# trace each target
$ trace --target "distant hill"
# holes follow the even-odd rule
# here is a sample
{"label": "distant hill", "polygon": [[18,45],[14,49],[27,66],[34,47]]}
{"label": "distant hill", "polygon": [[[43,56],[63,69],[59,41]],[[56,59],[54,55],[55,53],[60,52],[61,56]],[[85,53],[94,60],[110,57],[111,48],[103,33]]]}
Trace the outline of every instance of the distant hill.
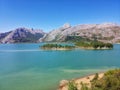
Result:
{"label": "distant hill", "polygon": [[41,30],[36,30],[24,28],[18,28],[14,30],[9,32],[4,33],[0,33],[0,43],[32,43],[39,42],[41,38],[45,35],[45,34],[46,33]]}
{"label": "distant hill", "polygon": [[113,43],[120,43],[120,25],[112,23],[95,24],[89,24],[77,25],[72,27],[71,25],[67,23],[68,24],[63,25],[63,26],[48,33],[42,40],[46,42],[51,42],[55,41],[53,42],[66,41],[85,40],[87,39],[92,40],[96,40],[104,42]]}

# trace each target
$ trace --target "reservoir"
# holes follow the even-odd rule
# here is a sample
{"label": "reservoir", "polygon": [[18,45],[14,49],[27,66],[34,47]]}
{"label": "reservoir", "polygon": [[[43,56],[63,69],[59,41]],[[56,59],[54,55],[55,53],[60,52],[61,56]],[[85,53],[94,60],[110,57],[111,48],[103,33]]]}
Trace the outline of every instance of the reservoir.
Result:
{"label": "reservoir", "polygon": [[57,50],[42,50],[38,47],[44,43],[39,43],[37,44],[0,44],[0,90],[57,90],[60,81],[65,79],[69,80],[73,78],[81,77],[86,75],[98,72],[102,72],[107,70],[116,68],[120,68],[120,45],[118,44],[114,44],[114,48],[110,50],[85,50],[81,49],[56,51]]}

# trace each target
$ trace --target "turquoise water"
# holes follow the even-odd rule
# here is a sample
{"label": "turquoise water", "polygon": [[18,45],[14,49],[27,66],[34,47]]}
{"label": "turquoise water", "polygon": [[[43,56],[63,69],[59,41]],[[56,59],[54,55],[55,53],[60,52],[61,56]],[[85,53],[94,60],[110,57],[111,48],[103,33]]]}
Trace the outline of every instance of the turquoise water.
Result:
{"label": "turquoise water", "polygon": [[120,45],[114,45],[114,49],[112,50],[82,50],[80,49],[68,51],[53,51],[47,50],[49,51],[44,51],[39,49],[39,45],[43,45],[41,44],[1,44],[0,47],[0,90],[56,90],[58,86],[60,80],[65,79],[69,79],[83,76],[88,74],[92,74],[92,73],[104,71],[115,68],[120,68]]}

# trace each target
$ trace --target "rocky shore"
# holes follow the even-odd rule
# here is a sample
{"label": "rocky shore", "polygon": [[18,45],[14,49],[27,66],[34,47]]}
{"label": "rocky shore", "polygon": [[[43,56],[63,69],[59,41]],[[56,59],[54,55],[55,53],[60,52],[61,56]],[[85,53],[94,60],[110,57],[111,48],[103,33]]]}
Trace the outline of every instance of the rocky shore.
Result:
{"label": "rocky shore", "polygon": [[[67,80],[61,80],[59,86],[58,90],[68,90],[68,85],[70,81],[74,81],[77,86],[78,90],[81,90],[81,84],[79,83],[87,84],[88,88],[89,87],[91,86],[90,82],[95,76],[95,74],[91,74],[93,75],[90,75],[83,77],[73,79],[69,81]],[[103,77],[104,75],[104,73],[100,73],[98,74],[99,78],[99,79]]]}

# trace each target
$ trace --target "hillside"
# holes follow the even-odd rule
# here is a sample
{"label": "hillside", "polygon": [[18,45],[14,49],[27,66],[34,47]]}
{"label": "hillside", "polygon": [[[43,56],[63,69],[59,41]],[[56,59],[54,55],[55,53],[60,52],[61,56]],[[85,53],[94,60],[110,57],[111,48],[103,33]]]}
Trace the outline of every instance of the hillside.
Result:
{"label": "hillside", "polygon": [[46,35],[47,36],[42,39],[42,40],[46,42],[50,42],[52,41],[56,42],[61,41],[71,41],[88,39],[91,40],[95,40],[95,39],[99,41],[111,43],[120,43],[120,25],[112,23],[95,24],[89,24],[77,25],[72,27],[71,25],[67,23],[68,24],[66,24],[61,27],[57,29],[53,30]]}
{"label": "hillside", "polygon": [[0,43],[34,43],[32,42],[36,43],[34,42],[39,42],[40,38],[41,38],[46,34],[41,30],[36,30],[24,28],[18,28],[14,30],[9,32],[4,33],[0,33]]}

